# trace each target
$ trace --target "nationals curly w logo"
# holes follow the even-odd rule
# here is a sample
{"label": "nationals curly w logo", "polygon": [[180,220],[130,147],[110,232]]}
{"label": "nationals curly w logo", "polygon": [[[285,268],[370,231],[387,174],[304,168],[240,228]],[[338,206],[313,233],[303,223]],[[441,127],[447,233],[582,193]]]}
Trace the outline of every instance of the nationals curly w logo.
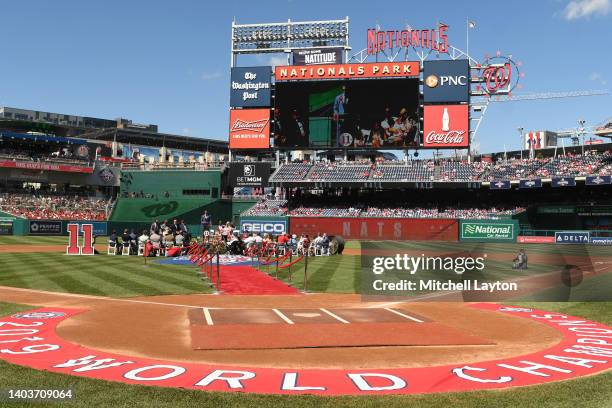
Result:
{"label": "nationals curly w logo", "polygon": [[177,210],[179,205],[177,201],[170,201],[170,202],[151,205],[146,207],[142,207],[141,211],[146,217],[153,218],[169,214]]}

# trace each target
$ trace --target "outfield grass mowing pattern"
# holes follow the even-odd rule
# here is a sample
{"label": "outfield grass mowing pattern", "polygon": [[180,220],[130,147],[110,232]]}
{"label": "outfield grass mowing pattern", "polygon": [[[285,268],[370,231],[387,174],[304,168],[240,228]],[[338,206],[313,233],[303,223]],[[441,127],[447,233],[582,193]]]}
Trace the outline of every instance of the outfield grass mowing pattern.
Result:
{"label": "outfield grass mowing pattern", "polygon": [[160,265],[148,259],[146,267],[143,263],[144,258],[138,257],[107,256],[103,255],[92,257],[68,256],[56,253],[19,253],[17,254],[0,254],[0,285],[51,291],[118,297],[145,296],[168,294],[209,293],[211,289],[198,276],[194,267],[179,265]]}

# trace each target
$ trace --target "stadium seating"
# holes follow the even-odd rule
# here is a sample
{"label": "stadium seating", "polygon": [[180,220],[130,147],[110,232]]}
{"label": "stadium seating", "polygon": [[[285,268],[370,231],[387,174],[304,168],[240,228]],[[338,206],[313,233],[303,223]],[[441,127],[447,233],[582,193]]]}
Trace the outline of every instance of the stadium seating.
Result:
{"label": "stadium seating", "polygon": [[612,165],[612,153],[589,152],[584,155],[559,155],[554,158],[533,158],[504,160],[494,163],[482,161],[471,162],[443,159],[436,162],[429,160],[391,161],[342,162],[292,163],[282,165],[271,178],[271,182],[327,182],[406,181],[462,182],[475,181],[515,180],[539,177],[546,178],[557,176],[585,176],[591,174],[610,174]]}
{"label": "stadium seating", "polygon": [[95,198],[72,196],[50,195],[12,194],[0,194],[0,211],[31,219],[91,220],[106,220],[106,217],[108,201],[103,199]]}

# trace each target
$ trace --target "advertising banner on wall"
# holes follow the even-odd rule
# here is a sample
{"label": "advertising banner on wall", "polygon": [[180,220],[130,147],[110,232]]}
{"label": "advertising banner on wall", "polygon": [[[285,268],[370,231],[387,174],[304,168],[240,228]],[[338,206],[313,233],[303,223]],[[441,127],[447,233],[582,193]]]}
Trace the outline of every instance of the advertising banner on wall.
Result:
{"label": "advertising banner on wall", "polygon": [[231,162],[229,170],[229,185],[232,187],[264,187],[268,185],[268,181],[270,174],[271,163],[267,162]]}
{"label": "advertising banner on wall", "polygon": [[243,233],[255,233],[262,234],[266,233],[274,235],[279,235],[288,232],[288,225],[287,218],[283,217],[249,217],[240,219],[240,231]]}
{"label": "advertising banner on wall", "polygon": [[588,244],[590,241],[590,231],[562,231],[560,232],[555,232],[555,242],[558,244]]}
{"label": "advertising banner on wall", "polygon": [[524,189],[541,188],[542,186],[542,180],[540,179],[521,179],[519,183],[519,187],[520,189]]}
{"label": "advertising banner on wall", "polygon": [[94,236],[104,236],[108,235],[107,222],[103,221],[67,221],[66,224],[71,223],[77,224],[79,226],[78,229],[80,235],[82,235],[81,225],[86,224],[92,225],[93,229],[92,231]]}
{"label": "advertising banner on wall", "polygon": [[467,60],[439,60],[437,61],[425,61],[423,65],[423,76],[424,80],[423,84],[423,95],[425,103],[434,103],[438,102],[449,103],[469,102],[469,65]]}
{"label": "advertising banner on wall", "polygon": [[29,221],[29,235],[62,235],[62,221],[48,220],[39,220],[35,221]]}
{"label": "advertising banner on wall", "polygon": [[326,49],[313,49],[293,50],[293,65],[311,65],[334,64],[341,64],[343,61],[343,48],[328,48]]}
{"label": "advertising banner on wall", "polygon": [[270,106],[271,100],[271,77],[272,67],[268,66],[261,66],[257,67],[233,67],[231,70],[231,79],[230,102],[230,107],[266,107]]}
{"label": "advertising banner on wall", "polygon": [[555,243],[555,238],[551,236],[518,236],[517,241],[518,243],[533,244]]}
{"label": "advertising banner on wall", "polygon": [[423,146],[433,148],[464,148],[469,146],[469,114],[468,105],[426,105],[424,108],[424,121]]}
{"label": "advertising banner on wall", "polygon": [[511,188],[511,184],[510,180],[495,180],[490,182],[490,189],[493,190],[506,190]]}
{"label": "advertising banner on wall", "polygon": [[317,233],[326,233],[332,236],[341,236],[346,239],[385,240],[420,240],[457,241],[458,231],[458,220],[450,219],[407,219],[385,218],[348,218],[326,217],[290,217],[290,231],[294,234],[308,234],[315,237]]}
{"label": "advertising banner on wall", "polygon": [[40,162],[21,161],[4,160],[0,162],[0,167],[7,168],[12,168],[33,170],[56,171],[60,172],[81,173],[93,173],[93,168],[91,167],[59,164]]}
{"label": "advertising banner on wall", "polygon": [[305,66],[279,66],[275,67],[275,81],[292,80],[341,79],[374,78],[413,77],[419,77],[420,63],[417,61],[405,61],[403,62],[358,63],[356,64],[327,64],[307,67]]}
{"label": "advertising banner on wall", "polygon": [[604,175],[600,176],[598,175],[594,175],[596,176],[587,176],[585,179],[585,184],[590,186],[594,186],[612,184],[612,176],[608,175]]}
{"label": "advertising banner on wall", "polygon": [[553,177],[551,180],[551,187],[571,187],[576,186],[576,182],[574,177]]}
{"label": "advertising banner on wall", "polygon": [[518,234],[518,221],[516,220],[506,219],[508,220],[460,220],[460,232],[459,241],[465,241],[490,242],[516,242]]}
{"label": "advertising banner on wall", "polygon": [[0,217],[0,235],[13,235],[13,222],[14,218],[8,217]]}
{"label": "advertising banner on wall", "polygon": [[242,109],[240,110],[230,110],[229,149],[266,149],[270,147],[270,109]]}

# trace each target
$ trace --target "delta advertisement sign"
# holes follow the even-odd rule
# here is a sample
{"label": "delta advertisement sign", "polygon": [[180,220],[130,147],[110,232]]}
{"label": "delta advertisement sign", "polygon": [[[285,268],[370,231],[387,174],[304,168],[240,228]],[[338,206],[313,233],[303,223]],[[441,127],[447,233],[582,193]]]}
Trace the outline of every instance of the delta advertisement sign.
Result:
{"label": "delta advertisement sign", "polygon": [[240,110],[230,110],[229,149],[266,149],[270,147],[270,109],[242,109]]}
{"label": "delta advertisement sign", "polygon": [[361,63],[353,64],[327,64],[312,66],[277,66],[275,69],[275,81],[294,80],[342,79],[371,78],[389,78],[412,77],[418,77],[420,73],[420,63],[417,61],[404,61],[400,62]]}
{"label": "delta advertisement sign", "polygon": [[324,232],[331,236],[341,236],[345,239],[384,240],[431,240],[455,242],[458,236],[458,222],[453,219],[408,219],[386,218],[348,218],[326,217],[290,217],[290,231],[294,234],[308,234],[312,236]]}
{"label": "delta advertisement sign", "polygon": [[426,105],[424,108],[424,118],[423,147],[434,148],[465,148],[469,146],[469,109],[468,105]]}

